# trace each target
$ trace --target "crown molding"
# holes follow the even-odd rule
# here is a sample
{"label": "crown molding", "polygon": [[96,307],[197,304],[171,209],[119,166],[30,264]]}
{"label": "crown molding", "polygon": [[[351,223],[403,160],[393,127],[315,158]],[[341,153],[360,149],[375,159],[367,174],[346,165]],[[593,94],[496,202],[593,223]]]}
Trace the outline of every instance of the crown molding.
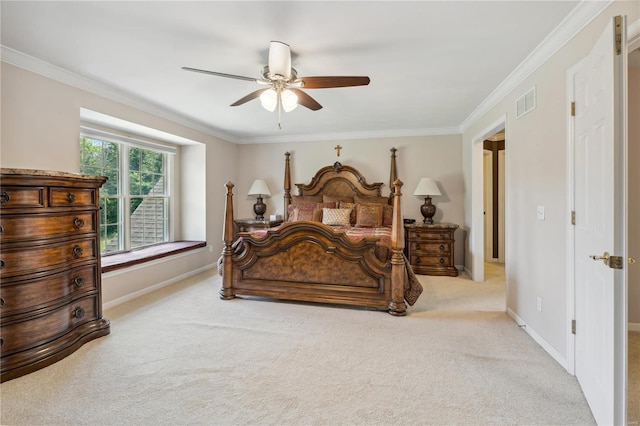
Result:
{"label": "crown molding", "polygon": [[581,1],[565,18],[504,80],[460,125],[460,131],[464,132],[534,72],[591,22],[615,0],[607,0],[603,1]]}
{"label": "crown molding", "polygon": [[0,59],[4,62],[62,83],[128,106],[159,117],[223,140],[235,143],[239,142],[235,136],[221,132],[200,122],[196,121],[163,107],[106,84],[94,80],[13,49],[0,44]]}
{"label": "crown molding", "polygon": [[324,141],[335,141],[365,139],[427,136],[461,134],[459,127],[449,127],[447,128],[402,129],[396,130],[364,131],[362,132],[345,132],[299,135],[280,136],[266,137],[253,137],[241,138],[237,143],[244,144],[281,143],[315,142]]}

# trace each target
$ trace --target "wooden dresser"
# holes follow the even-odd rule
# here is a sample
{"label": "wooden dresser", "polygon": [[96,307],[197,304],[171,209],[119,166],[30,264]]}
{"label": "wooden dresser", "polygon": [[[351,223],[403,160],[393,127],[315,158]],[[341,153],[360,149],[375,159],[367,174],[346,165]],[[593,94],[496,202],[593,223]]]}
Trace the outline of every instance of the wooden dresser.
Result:
{"label": "wooden dresser", "polygon": [[426,224],[421,222],[417,222],[412,224],[405,224],[405,247],[406,255],[416,274],[447,276],[458,276],[458,272],[454,264],[454,233],[458,226],[454,224],[442,223]]}
{"label": "wooden dresser", "polygon": [[86,342],[109,333],[110,329],[109,321],[102,317],[99,225],[99,189],[105,181],[105,177],[86,176],[66,173],[16,169],[1,169],[0,177],[0,327],[1,381],[13,379],[51,364],[71,354]]}

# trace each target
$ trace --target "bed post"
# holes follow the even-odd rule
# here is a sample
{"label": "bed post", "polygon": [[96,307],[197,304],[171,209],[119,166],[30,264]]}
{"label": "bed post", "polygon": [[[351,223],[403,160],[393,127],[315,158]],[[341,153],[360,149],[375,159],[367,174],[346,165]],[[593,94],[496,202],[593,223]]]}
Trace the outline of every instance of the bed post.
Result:
{"label": "bed post", "polygon": [[232,288],[233,280],[233,274],[232,261],[233,249],[232,247],[234,235],[233,201],[233,196],[232,189],[234,186],[232,182],[226,182],[226,189],[225,218],[224,224],[223,235],[224,246],[222,254],[223,258],[223,265],[222,269],[223,279],[222,287],[219,293],[221,298],[225,300],[233,299],[235,295]]}
{"label": "bed post", "polygon": [[388,311],[391,315],[398,316],[402,316],[406,315],[406,304],[404,301],[404,295],[406,276],[406,269],[405,260],[403,252],[404,246],[404,228],[401,207],[401,189],[404,183],[397,178],[393,183],[393,214],[391,240],[391,248],[392,252],[391,263],[392,267],[391,274],[391,300]]}
{"label": "bed post", "polygon": [[389,192],[390,203],[393,204],[394,190],[394,182],[398,179],[397,172],[396,157],[396,153],[397,149],[394,147],[390,149],[391,153],[391,157],[390,176],[389,184],[390,194]]}
{"label": "bed post", "polygon": [[284,184],[284,209],[283,216],[285,221],[289,220],[288,219],[288,207],[292,201],[290,192],[291,188],[290,167],[290,153],[286,151],[285,156],[285,161]]}

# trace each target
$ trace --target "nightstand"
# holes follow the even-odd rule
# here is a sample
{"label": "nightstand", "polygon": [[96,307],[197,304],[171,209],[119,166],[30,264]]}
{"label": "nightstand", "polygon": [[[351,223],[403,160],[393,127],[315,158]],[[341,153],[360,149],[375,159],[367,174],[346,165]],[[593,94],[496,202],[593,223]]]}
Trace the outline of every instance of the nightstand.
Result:
{"label": "nightstand", "polygon": [[261,229],[265,229],[278,226],[282,224],[284,220],[258,220],[251,218],[247,218],[243,219],[238,219],[234,220],[236,230],[236,234],[239,232],[249,232]]}
{"label": "nightstand", "polygon": [[458,276],[458,272],[454,264],[454,232],[459,226],[455,224],[443,223],[426,224],[422,222],[418,222],[410,224],[405,224],[405,253],[416,274],[446,276]]}

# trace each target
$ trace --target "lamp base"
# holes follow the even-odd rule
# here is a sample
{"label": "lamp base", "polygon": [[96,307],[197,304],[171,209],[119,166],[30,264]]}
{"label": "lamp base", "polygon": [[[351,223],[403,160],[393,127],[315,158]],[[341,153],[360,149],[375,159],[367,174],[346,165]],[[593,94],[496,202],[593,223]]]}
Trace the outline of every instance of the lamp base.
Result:
{"label": "lamp base", "polygon": [[436,206],[432,204],[432,200],[431,197],[426,197],[425,202],[420,208],[421,213],[424,218],[423,223],[430,224],[434,224],[433,217],[436,212]]}
{"label": "lamp base", "polygon": [[266,208],[267,210],[266,204],[263,203],[263,200],[261,196],[258,196],[257,201],[253,206],[254,212],[256,216],[256,220],[264,220],[264,215],[266,212]]}

